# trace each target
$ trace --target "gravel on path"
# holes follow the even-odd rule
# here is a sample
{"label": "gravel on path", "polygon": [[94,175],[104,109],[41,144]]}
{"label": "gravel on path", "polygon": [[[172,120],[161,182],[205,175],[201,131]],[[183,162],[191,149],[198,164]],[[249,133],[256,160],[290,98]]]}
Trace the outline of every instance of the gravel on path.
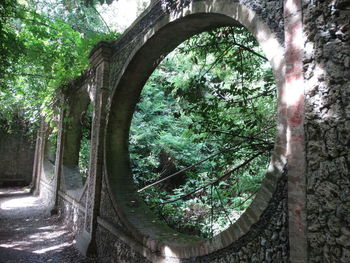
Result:
{"label": "gravel on path", "polygon": [[56,215],[50,215],[49,210],[44,201],[37,197],[30,195],[26,190],[16,189],[0,189],[0,263],[79,263],[92,263],[97,261],[85,257],[79,254],[74,245],[74,232],[61,222],[63,221]]}

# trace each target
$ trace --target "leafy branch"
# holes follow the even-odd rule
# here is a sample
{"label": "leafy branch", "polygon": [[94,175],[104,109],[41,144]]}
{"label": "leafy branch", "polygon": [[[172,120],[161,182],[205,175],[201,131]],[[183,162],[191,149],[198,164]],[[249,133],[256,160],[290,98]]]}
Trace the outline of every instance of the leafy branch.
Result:
{"label": "leafy branch", "polygon": [[259,152],[241,164],[227,172],[223,173],[225,174],[215,180],[197,188],[190,192],[179,197],[175,199],[170,200],[165,202],[160,203],[162,204],[166,204],[175,202],[185,198],[192,195],[197,192],[202,190],[208,187],[208,186],[215,185],[221,181],[225,180],[226,179],[232,174],[237,171],[251,162],[259,156],[267,152]]}

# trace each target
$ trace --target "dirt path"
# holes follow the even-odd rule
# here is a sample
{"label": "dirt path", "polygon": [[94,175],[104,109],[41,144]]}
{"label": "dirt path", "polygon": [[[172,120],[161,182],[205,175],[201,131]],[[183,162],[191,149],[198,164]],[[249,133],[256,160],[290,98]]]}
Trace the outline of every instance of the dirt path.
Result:
{"label": "dirt path", "polygon": [[54,263],[97,262],[88,259],[80,255],[74,246],[74,236],[71,230],[63,225],[57,216],[50,216],[48,209],[44,202],[37,197],[34,197],[20,189],[0,189],[0,263],[20,263],[24,262],[33,263],[45,263],[50,262]]}

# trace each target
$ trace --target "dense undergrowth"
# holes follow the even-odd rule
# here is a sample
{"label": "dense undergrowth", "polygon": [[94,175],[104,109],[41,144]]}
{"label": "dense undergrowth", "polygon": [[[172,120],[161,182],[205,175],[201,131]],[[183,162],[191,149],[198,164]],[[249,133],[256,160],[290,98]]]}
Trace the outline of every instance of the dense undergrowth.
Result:
{"label": "dense undergrowth", "polygon": [[[195,36],[183,43],[166,57],[150,77],[144,88],[133,118],[130,135],[130,152],[133,169],[133,176],[142,196],[151,209],[169,225],[181,232],[206,237],[210,237],[220,232],[234,222],[252,201],[265,174],[273,144],[275,125],[275,102],[276,90],[271,70],[256,41],[246,29],[229,27],[218,29]],[[157,184],[158,180],[172,177]],[[193,165],[192,169],[181,171]],[[156,185],[147,188],[152,182]]]}

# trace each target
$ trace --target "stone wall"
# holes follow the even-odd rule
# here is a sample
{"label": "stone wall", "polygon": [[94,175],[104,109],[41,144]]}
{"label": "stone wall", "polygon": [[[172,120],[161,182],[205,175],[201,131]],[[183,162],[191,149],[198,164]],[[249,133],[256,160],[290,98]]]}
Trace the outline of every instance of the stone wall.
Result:
{"label": "stone wall", "polygon": [[[220,238],[212,242],[212,247],[222,247],[213,252],[206,243],[201,248],[208,251],[206,255],[191,257],[187,256],[181,259],[173,257],[162,257],[160,251],[155,251],[142,244],[141,238],[135,234],[139,229],[133,231],[123,217],[129,212],[120,210],[121,200],[115,200],[116,191],[129,191],[129,181],[110,178],[105,174],[101,198],[100,221],[97,232],[98,254],[102,256],[106,262],[113,260],[124,262],[177,262],[289,262],[288,224],[286,174],[285,172],[276,185],[269,188],[274,193],[270,195],[265,192],[262,203],[266,202],[266,209],[261,215],[255,211],[251,211],[259,216],[246,216],[237,224],[236,231],[227,231],[228,239],[234,241],[224,248],[219,245]],[[201,32],[196,20],[192,25],[194,29],[187,34],[178,31],[175,26],[168,29],[173,41],[167,45],[158,44],[162,39],[156,40],[149,36],[149,32],[161,32],[165,34],[159,27],[164,26],[166,19],[170,13],[169,24],[176,24],[175,16],[181,17],[182,8],[197,10],[195,6],[206,6],[209,11],[212,5],[209,1],[158,1],[116,42],[111,45],[114,52],[111,65],[111,95],[109,103],[113,117],[115,113],[114,106],[125,103],[125,97],[132,101],[132,90],[134,85],[141,85],[144,80],[139,75],[143,74],[147,78],[161,58],[196,31],[196,25],[198,29],[197,33]],[[281,45],[284,41],[282,1],[239,1],[242,6],[253,11],[260,21],[264,22],[276,37]],[[117,117],[117,125],[110,129],[111,137],[118,133],[117,128],[123,125],[123,117]],[[153,49],[149,52],[141,51],[147,39],[151,39]],[[256,30],[260,25],[251,25],[251,29],[258,35],[268,33]],[[113,155],[120,154],[118,150],[107,151],[107,158]],[[123,162],[118,161],[115,165],[119,170],[123,170]],[[229,8],[230,2],[220,1],[215,5],[225,5]],[[128,91],[120,91],[117,86],[128,86]],[[119,187],[115,187],[109,183],[113,181],[118,181]],[[153,66],[147,68],[142,66],[146,61]],[[253,23],[249,19],[243,18],[244,23]],[[141,84],[137,84],[136,78],[140,78]],[[132,72],[128,72],[128,68],[134,67]],[[107,146],[110,144],[107,133]],[[205,16],[202,20],[209,19],[213,19]],[[150,239],[150,243],[159,241]],[[223,20],[222,25],[229,22]],[[120,145],[120,137],[116,142]],[[128,80],[128,73],[132,77]],[[113,103],[114,95],[117,99]],[[109,122],[114,123],[110,117]],[[144,221],[149,219],[139,218]],[[250,222],[255,222],[251,227]],[[197,249],[193,246],[193,251]],[[280,79],[276,82],[284,80]]]}
{"label": "stone wall", "polygon": [[[92,100],[96,106],[93,126],[91,172],[81,198],[74,198],[53,185],[60,182],[62,157],[58,146],[55,166],[41,161],[45,171],[53,171],[42,177],[42,183],[50,185],[67,223],[72,225],[74,230],[81,234],[88,233],[88,238],[82,238],[85,251],[92,246],[102,262],[203,262],[223,263],[227,262],[350,262],[350,116],[350,0],[323,1],[267,0],[219,0],[215,1],[187,0],[156,0],[121,38],[111,44],[100,44],[92,52],[93,71],[97,80],[92,87]],[[132,193],[131,179],[119,174],[129,174],[127,151],[127,122],[133,108],[120,106],[132,99],[136,104],[137,96],[147,78],[163,57],[185,39],[210,27],[202,27],[201,23],[206,21],[208,25],[236,25],[223,16],[233,5],[236,11],[250,10],[245,17],[239,17],[259,39],[273,45],[273,39],[269,35],[274,35],[278,44],[264,50],[272,54],[275,48],[282,48],[285,61],[276,66],[276,56],[269,57],[277,77],[276,81],[279,87],[279,119],[275,153],[272,159],[272,167],[281,172],[278,176],[269,173],[255,203],[255,207],[247,210],[238,222],[218,237],[186,248],[181,247],[169,256],[161,250],[163,241],[152,237],[152,230],[160,230],[149,219],[135,213],[137,209]],[[180,25],[179,20],[193,12],[194,22]],[[218,11],[222,12],[220,18],[215,20],[209,13]],[[150,230],[149,235],[143,235],[142,230]],[[107,119],[107,129],[103,128]],[[139,227],[135,222],[147,227]]]}
{"label": "stone wall", "polygon": [[274,262],[285,263],[289,262],[288,222],[287,203],[287,177],[282,177],[277,186],[276,191],[270,202],[269,206],[264,212],[259,221],[251,227],[250,231],[244,236],[239,239],[229,246],[210,255],[183,261],[184,262],[193,263],[197,262],[204,263],[221,263],[225,262],[236,263],[245,262],[249,263],[270,262]]}
{"label": "stone wall", "polygon": [[152,263],[139,253],[131,246],[124,241],[120,239],[120,238],[118,233],[114,233],[110,230],[100,225],[97,229],[97,240],[96,240],[98,248],[97,247],[99,262],[103,263],[116,262],[123,262],[128,263],[126,262],[141,263]]}
{"label": "stone wall", "polygon": [[26,136],[24,132],[9,133],[3,130],[0,130],[0,157],[1,155],[0,164],[0,186],[22,186],[29,185],[32,181],[32,174],[35,150],[34,148],[35,144],[33,140],[32,136]]}
{"label": "stone wall", "polygon": [[335,1],[304,1],[304,34],[306,38],[304,49],[304,69],[306,101],[305,106],[305,124],[307,148],[307,206],[308,242],[309,262],[350,262],[350,146],[350,32],[350,1],[342,0]]}
{"label": "stone wall", "polygon": [[[41,156],[38,160],[39,169],[37,169],[37,173],[40,191],[39,192],[42,199],[46,201],[49,207],[53,213],[59,212],[63,222],[70,227],[72,231],[78,234],[82,232],[84,227],[85,210],[86,192],[86,187],[80,190],[82,193],[77,195],[81,198],[77,199],[73,192],[57,187],[59,183],[58,176],[59,171],[56,164],[59,158],[55,158],[55,156],[51,156],[53,151],[56,151],[56,155],[59,151],[51,146],[47,140],[47,133],[42,135],[37,151],[42,152]],[[59,208],[59,211],[56,209]]]}
{"label": "stone wall", "polygon": [[84,228],[85,208],[83,204],[77,200],[73,199],[72,197],[68,195],[63,192],[59,192],[59,201],[58,201],[60,209],[60,215],[63,220],[64,223],[70,227],[73,232],[77,235],[81,233],[82,232]]}
{"label": "stone wall", "polygon": [[[288,222],[287,203],[287,177],[282,176],[277,185],[276,190],[267,208],[257,223],[252,226],[248,233],[237,240],[229,246],[208,255],[180,260],[178,261],[165,258],[164,262],[203,263],[220,263],[227,262],[234,263],[245,262],[249,263],[272,262],[285,263],[289,262]],[[139,244],[132,237],[131,233],[127,232],[114,207],[105,184],[103,190],[101,212],[101,218],[108,223],[99,224],[97,235],[98,253],[101,257],[101,262],[111,262],[116,260],[118,262],[151,262],[145,256],[152,259],[152,252],[145,252],[146,249]],[[163,262],[162,259],[157,258],[154,262]]]}
{"label": "stone wall", "polygon": [[54,207],[56,200],[56,192],[57,178],[55,174],[56,168],[55,161],[56,149],[55,140],[51,141],[51,143],[49,139],[50,131],[47,124],[43,121],[40,126],[39,131],[37,137],[35,149],[36,156],[35,157],[33,171],[33,175],[35,178],[33,188],[33,193],[40,196],[42,200],[44,200],[49,209],[51,209]]}

